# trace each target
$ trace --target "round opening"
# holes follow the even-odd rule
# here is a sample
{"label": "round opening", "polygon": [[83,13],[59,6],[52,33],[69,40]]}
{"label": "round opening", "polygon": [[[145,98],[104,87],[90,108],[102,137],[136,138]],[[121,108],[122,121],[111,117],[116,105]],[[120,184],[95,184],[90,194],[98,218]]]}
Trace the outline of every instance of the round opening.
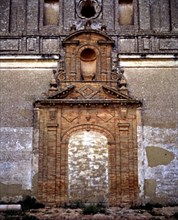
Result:
{"label": "round opening", "polygon": [[101,11],[101,6],[99,2],[98,4],[98,0],[80,0],[76,8],[77,15],[81,18],[84,19],[89,19],[98,17]]}
{"label": "round opening", "polygon": [[89,48],[85,49],[81,52],[80,58],[81,60],[86,62],[93,61],[96,59],[96,55],[95,51]]}
{"label": "round opening", "polygon": [[87,0],[83,2],[82,1],[81,10],[81,15],[86,18],[90,18],[95,16],[96,13],[94,5],[92,1],[88,0]]}

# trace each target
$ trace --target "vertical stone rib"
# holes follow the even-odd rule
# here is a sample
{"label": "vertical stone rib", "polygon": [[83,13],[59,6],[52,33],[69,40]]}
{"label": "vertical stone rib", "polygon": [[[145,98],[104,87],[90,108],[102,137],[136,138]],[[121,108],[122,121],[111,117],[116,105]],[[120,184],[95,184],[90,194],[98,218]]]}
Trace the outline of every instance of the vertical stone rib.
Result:
{"label": "vertical stone rib", "polygon": [[55,184],[56,188],[55,190],[56,204],[59,205],[61,204],[61,186],[60,188],[61,180],[61,109],[62,108],[58,109],[57,117],[57,121],[58,125],[56,137],[57,138],[56,140],[57,144],[56,149],[56,175],[55,173],[56,177]]}
{"label": "vertical stone rib", "polygon": [[150,0],[139,0],[139,21],[140,29],[143,30],[150,30]]}
{"label": "vertical stone rib", "polygon": [[169,0],[163,0],[159,3],[161,4],[160,7],[160,11],[161,31],[163,32],[169,32],[170,30],[170,21],[169,6]]}
{"label": "vertical stone rib", "polygon": [[171,8],[171,17],[172,29],[174,32],[178,32],[178,21],[177,23],[178,19],[178,0],[173,0],[175,1],[170,0]]}
{"label": "vertical stone rib", "polygon": [[39,24],[38,23],[38,16],[39,4],[38,0],[27,0],[27,16],[26,20],[28,21],[26,21],[27,27],[26,25],[27,31],[31,32],[32,31],[37,31],[38,29]]}
{"label": "vertical stone rib", "polygon": [[0,7],[0,31],[5,32],[9,32],[10,15],[10,0],[1,0]]}
{"label": "vertical stone rib", "polygon": [[60,184],[61,182],[60,186],[61,190],[61,205],[64,205],[66,203],[67,191],[67,184],[68,186],[67,177],[68,172],[67,169],[67,154],[68,148],[67,144],[63,143],[61,143],[61,179]]}
{"label": "vertical stone rib", "polygon": [[47,172],[45,168],[46,168],[46,163],[45,156],[46,158],[45,147],[45,138],[46,134],[45,129],[45,112],[41,111],[40,112],[40,127],[39,144],[39,173],[38,190],[38,197],[40,201],[45,202],[46,202],[46,198],[45,183],[46,179],[45,177]]}
{"label": "vertical stone rib", "polygon": [[55,204],[55,178],[56,170],[55,172],[56,164],[56,126],[52,125],[53,126],[48,126],[48,165],[47,163],[48,170],[48,185],[47,189],[48,199],[48,203],[53,204]]}
{"label": "vertical stone rib", "polygon": [[43,188],[42,184],[43,174],[42,166],[43,156],[43,143],[42,139],[43,133],[43,123],[41,119],[42,119],[42,114],[40,114],[39,123],[39,167],[38,182],[38,198],[41,202],[42,200],[42,196]]}
{"label": "vertical stone rib", "polygon": [[[47,123],[45,119],[45,122],[43,126],[43,152],[42,151],[43,157],[43,163],[42,167],[43,171],[43,178],[42,183],[43,181],[43,196],[42,194],[43,201],[47,202],[47,196],[48,198],[47,191],[47,183],[48,171],[47,167],[48,159],[47,161],[48,156],[48,152],[47,139],[47,128],[46,123]],[[44,112],[45,116],[44,116],[46,120],[47,118],[47,112],[46,108]]]}
{"label": "vertical stone rib", "polygon": [[109,203],[110,205],[114,205],[116,203],[117,197],[116,192],[117,194],[117,185],[116,178],[117,180],[116,173],[116,151],[115,147],[117,147],[113,144],[112,143],[109,147]]}

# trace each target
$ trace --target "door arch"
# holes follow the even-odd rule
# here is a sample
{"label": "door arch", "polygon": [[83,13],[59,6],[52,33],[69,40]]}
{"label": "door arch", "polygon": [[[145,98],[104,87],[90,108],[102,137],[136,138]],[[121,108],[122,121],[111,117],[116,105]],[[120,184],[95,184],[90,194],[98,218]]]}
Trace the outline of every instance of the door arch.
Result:
{"label": "door arch", "polygon": [[107,128],[97,125],[91,124],[80,124],[82,125],[74,126],[66,131],[61,138],[61,142],[64,143],[68,143],[70,138],[73,133],[76,133],[82,131],[94,131],[100,133],[107,138],[108,142],[108,144],[115,143],[115,139],[113,134],[108,130],[107,129]]}
{"label": "door arch", "polygon": [[[66,190],[65,192],[67,203],[70,202],[71,197],[70,199],[69,190],[70,190],[69,185],[69,177],[68,160],[69,144],[72,136],[76,134],[84,132],[86,133],[90,132],[99,134],[101,136],[107,140],[107,158],[108,162],[107,163],[107,175],[107,182],[105,185],[105,189],[103,190],[102,191],[100,186],[100,191],[95,189],[95,191],[93,191],[92,195],[87,198],[86,198],[84,202],[88,202],[97,203],[99,202],[111,204],[115,201],[115,193],[110,192],[114,189],[112,189],[115,180],[112,177],[113,173],[115,169],[114,167],[115,165],[115,160],[113,160],[113,155],[117,154],[116,153],[116,142],[113,134],[105,127],[99,126],[100,125],[86,124],[82,124],[80,125],[71,127],[68,131],[65,132],[61,139],[61,147],[65,152],[63,160],[65,161],[65,165],[66,175],[65,185],[68,186],[64,189]],[[83,195],[84,197],[86,196],[87,197],[87,193],[89,196],[89,194],[86,189]],[[81,201],[81,197],[77,199]],[[106,151],[106,145],[105,147],[105,153]],[[91,190],[89,190],[90,192],[91,194]]]}

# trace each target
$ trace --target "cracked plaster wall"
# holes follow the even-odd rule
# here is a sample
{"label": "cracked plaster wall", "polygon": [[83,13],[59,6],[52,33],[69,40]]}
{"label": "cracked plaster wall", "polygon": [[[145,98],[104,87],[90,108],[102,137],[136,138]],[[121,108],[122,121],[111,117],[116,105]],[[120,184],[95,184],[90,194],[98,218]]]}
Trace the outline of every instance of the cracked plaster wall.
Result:
{"label": "cracked plaster wall", "polygon": [[43,69],[28,69],[28,63],[25,69],[17,62],[13,62],[9,64],[16,67],[15,69],[7,68],[2,68],[3,64],[1,65],[0,76],[0,142],[0,200],[9,201],[16,201],[22,198],[23,195],[33,195],[36,191],[36,183],[34,180],[38,172],[38,152],[33,143],[33,101],[38,98],[41,97],[48,87],[51,76],[51,70]]}
{"label": "cracked plaster wall", "polygon": [[[166,68],[166,62],[162,62],[159,68],[155,68],[158,63],[146,63],[144,68],[140,67],[144,63],[137,62],[124,69],[126,74],[131,94],[139,99],[143,101],[142,116],[142,123],[138,126],[139,166],[140,197],[146,202],[161,203],[177,203],[178,201],[178,140],[178,122],[177,118],[178,110],[178,88],[177,90],[178,82],[178,69],[173,66],[173,68]],[[150,158],[150,154],[149,150],[157,154]],[[154,165],[154,166],[150,163],[150,159]],[[172,158],[170,160],[168,156]]]}

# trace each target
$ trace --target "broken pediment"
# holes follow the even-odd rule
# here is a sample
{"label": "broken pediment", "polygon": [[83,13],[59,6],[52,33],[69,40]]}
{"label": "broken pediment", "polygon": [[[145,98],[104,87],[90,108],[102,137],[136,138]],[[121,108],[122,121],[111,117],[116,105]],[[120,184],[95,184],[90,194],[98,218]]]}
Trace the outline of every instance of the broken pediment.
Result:
{"label": "broken pediment", "polygon": [[126,86],[126,82],[125,78],[122,77],[119,83],[118,83],[120,87],[117,88],[111,87],[107,85],[103,85],[99,83],[77,83],[69,85],[63,88],[57,87],[55,86],[58,84],[54,84],[54,79],[51,80],[53,83],[50,83],[51,88],[49,90],[49,95],[47,99],[42,101],[42,103],[51,103],[55,104],[59,103],[74,104],[93,104],[91,103],[98,104],[96,103],[105,105],[117,103],[125,105],[129,104],[130,105],[132,104],[141,105],[141,102],[129,96],[128,91]]}
{"label": "broken pediment", "polygon": [[69,94],[70,93],[74,90],[75,86],[74,85],[70,85],[65,88],[58,91],[54,94],[49,96],[48,99],[61,99],[66,98]]}
{"label": "broken pediment", "polygon": [[110,86],[103,85],[103,87],[102,85],[103,89],[109,96],[114,97],[117,99],[123,99],[130,100],[134,100],[134,99],[130,97],[131,96],[125,94],[118,90],[114,88],[108,87]]}
{"label": "broken pediment", "polygon": [[48,99],[89,99],[109,99],[113,100],[114,99],[123,100],[134,101],[134,99],[118,90],[105,85],[101,86],[100,85],[97,89],[96,84],[95,87],[89,84],[88,84],[78,88],[74,85],[70,85],[63,89],[61,89],[54,94],[48,97]]}

